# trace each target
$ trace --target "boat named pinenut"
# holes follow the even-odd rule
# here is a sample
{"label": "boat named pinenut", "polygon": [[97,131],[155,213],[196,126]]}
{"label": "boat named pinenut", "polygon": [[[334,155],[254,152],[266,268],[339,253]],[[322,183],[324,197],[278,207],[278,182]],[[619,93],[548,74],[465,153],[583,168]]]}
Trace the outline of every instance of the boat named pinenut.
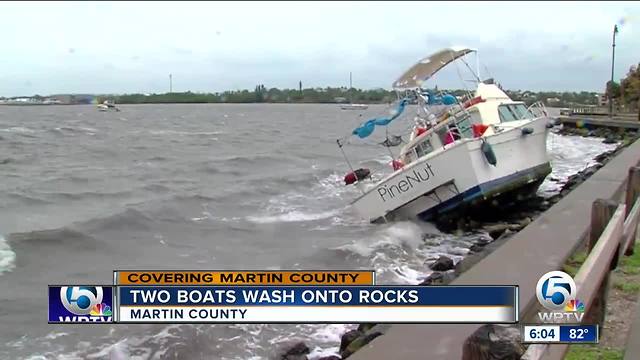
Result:
{"label": "boat named pinenut", "polygon": [[[549,117],[543,103],[537,103],[527,107],[524,102],[511,100],[492,79],[481,81],[478,73],[474,72],[463,58],[471,52],[477,54],[476,50],[465,48],[447,48],[424,58],[404,73],[393,85],[398,97],[397,105],[390,116],[375,118],[365,122],[337,142],[351,170],[345,177],[345,184],[358,186],[362,194],[351,203],[359,214],[370,221],[393,220],[418,217],[424,220],[432,220],[455,210],[464,211],[515,195],[520,199],[534,194],[551,169],[546,147],[547,134],[556,121]],[[392,172],[376,180],[374,175],[381,175],[366,168],[353,169],[345,151],[345,145],[369,137],[376,127],[388,125],[402,114],[408,105],[417,101],[418,109],[408,134],[397,136],[385,131],[386,138],[381,144],[390,150]],[[459,97],[446,93],[423,89],[422,85],[444,67],[461,60],[477,79],[475,92]],[[390,148],[402,145],[396,157]]]}

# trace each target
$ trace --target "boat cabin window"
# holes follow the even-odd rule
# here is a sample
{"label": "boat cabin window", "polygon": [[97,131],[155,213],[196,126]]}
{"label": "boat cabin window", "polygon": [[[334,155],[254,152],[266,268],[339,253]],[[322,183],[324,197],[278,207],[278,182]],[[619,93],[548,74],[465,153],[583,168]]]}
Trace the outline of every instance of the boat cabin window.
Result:
{"label": "boat cabin window", "polygon": [[414,162],[417,158],[416,153],[416,149],[414,148],[412,148],[404,154],[404,160],[405,164],[408,164]]}
{"label": "boat cabin window", "polygon": [[456,120],[456,125],[460,133],[463,138],[473,138],[473,133],[471,125],[471,118],[468,116],[464,116],[462,119]]}
{"label": "boat cabin window", "polygon": [[520,119],[530,119],[534,118],[533,114],[528,110],[524,104],[515,104],[511,105]]}
{"label": "boat cabin window", "polygon": [[472,110],[468,110],[470,117],[470,122],[472,125],[475,124],[480,124],[482,123],[482,119],[480,115],[480,112],[476,109],[470,109]]}
{"label": "boat cabin window", "polygon": [[433,147],[430,141],[428,140],[424,140],[416,145],[415,149],[418,158],[423,156],[433,151]]}
{"label": "boat cabin window", "polygon": [[498,110],[501,122],[505,122],[522,120],[529,119],[533,118],[533,115],[529,112],[524,104],[507,104],[498,106]]}
{"label": "boat cabin window", "polygon": [[442,144],[445,145],[449,144],[457,140],[462,139],[459,131],[454,124],[453,120],[446,126],[439,128],[436,132]]}

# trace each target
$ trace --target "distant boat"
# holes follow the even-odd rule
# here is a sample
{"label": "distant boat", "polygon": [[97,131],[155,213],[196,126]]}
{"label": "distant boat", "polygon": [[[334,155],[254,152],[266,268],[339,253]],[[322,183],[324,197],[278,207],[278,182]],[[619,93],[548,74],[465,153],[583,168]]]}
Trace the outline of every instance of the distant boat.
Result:
{"label": "distant boat", "polygon": [[369,107],[368,106],[367,104],[354,104],[352,100],[352,74],[350,71],[350,80],[349,95],[350,103],[348,104],[343,104],[339,107],[343,110],[365,110]]}
{"label": "distant boat", "polygon": [[345,104],[341,105],[341,107],[342,110],[364,110],[368,109],[368,105],[366,104]]}
{"label": "distant boat", "polygon": [[106,100],[101,104],[97,105],[98,112],[99,111],[104,112],[112,110],[119,112],[121,110],[117,108],[114,103],[110,103],[110,102]]}

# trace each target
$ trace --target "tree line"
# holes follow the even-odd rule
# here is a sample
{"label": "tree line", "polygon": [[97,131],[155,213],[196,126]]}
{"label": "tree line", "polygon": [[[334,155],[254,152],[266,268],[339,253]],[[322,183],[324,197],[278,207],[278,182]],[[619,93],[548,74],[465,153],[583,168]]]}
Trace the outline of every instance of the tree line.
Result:
{"label": "tree line", "polygon": [[[157,94],[128,94],[116,96],[98,96],[98,101],[111,100],[121,104],[182,103],[344,103],[348,102],[372,104],[387,104],[396,100],[397,96],[394,91],[383,89],[353,89],[349,91],[343,88],[317,88],[291,89],[266,88],[262,85],[257,85],[253,91],[247,90],[227,91],[219,93],[176,92]],[[539,101],[551,106],[597,105],[597,92],[537,92],[514,90],[504,90],[512,99],[530,104]],[[462,96],[466,94],[466,90],[444,90],[453,96]]]}
{"label": "tree line", "polygon": [[[256,85],[253,91],[247,89],[212,93],[182,92],[174,92],[159,94],[128,94],[116,96],[98,96],[98,101],[111,100],[121,104],[170,103],[341,103],[348,102],[372,104],[387,104],[396,100],[397,96],[394,91],[380,88],[367,90],[363,89],[340,87],[312,88],[303,88],[300,81],[298,89],[288,89],[268,88],[263,84]],[[511,99],[518,101],[523,101],[529,105],[539,101],[549,106],[561,107],[582,106],[598,106],[601,94],[587,91],[575,92],[504,90]],[[604,98],[613,98],[617,105],[636,111],[640,106],[640,64],[631,67],[626,77],[619,82],[606,82]],[[443,91],[459,97],[465,95],[468,91],[459,89]],[[437,87],[432,90],[438,91]]]}
{"label": "tree line", "polygon": [[338,88],[308,88],[290,89],[266,88],[263,84],[259,84],[251,91],[247,89],[241,90],[212,93],[176,92],[160,94],[129,94],[117,96],[99,96],[97,100],[102,101],[106,99],[114,100],[118,103],[125,104],[164,103],[327,103],[348,102],[351,98],[354,102],[371,103],[387,103],[395,100],[396,96],[394,92],[382,89],[374,89],[370,90]]}

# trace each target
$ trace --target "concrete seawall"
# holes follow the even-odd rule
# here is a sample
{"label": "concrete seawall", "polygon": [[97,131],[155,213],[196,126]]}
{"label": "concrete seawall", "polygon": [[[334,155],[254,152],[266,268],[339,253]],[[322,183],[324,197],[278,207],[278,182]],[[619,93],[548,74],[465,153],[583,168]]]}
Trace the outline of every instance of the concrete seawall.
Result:
{"label": "concrete seawall", "polygon": [[[589,232],[591,207],[594,200],[599,198],[619,200],[624,191],[629,167],[638,165],[640,158],[640,141],[636,141],[611,160],[588,179],[500,247],[451,283],[457,285],[497,285],[514,284],[520,286],[520,319],[526,318],[537,310],[537,301],[534,293],[536,284],[540,276],[549,271],[560,269]],[[348,359],[361,360],[383,359],[430,360],[461,360],[463,341],[481,325],[467,324],[452,325],[438,324],[428,325],[395,325],[384,335],[377,338],[354,354]]]}

